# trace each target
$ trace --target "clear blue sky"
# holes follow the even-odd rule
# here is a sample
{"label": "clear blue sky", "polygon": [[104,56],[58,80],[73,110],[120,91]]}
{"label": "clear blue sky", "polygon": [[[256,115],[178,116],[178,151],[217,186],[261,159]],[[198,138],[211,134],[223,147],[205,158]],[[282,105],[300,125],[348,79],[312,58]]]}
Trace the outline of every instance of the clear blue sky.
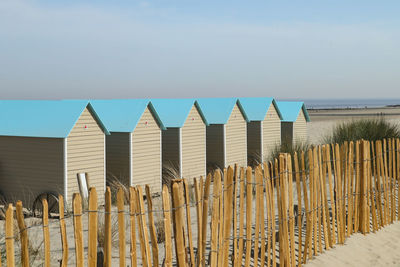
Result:
{"label": "clear blue sky", "polygon": [[400,98],[400,1],[298,0],[286,1],[209,1],[175,0],[141,1],[128,0],[102,1],[70,1],[0,0],[0,98],[98,98],[244,96],[269,96],[281,98]]}

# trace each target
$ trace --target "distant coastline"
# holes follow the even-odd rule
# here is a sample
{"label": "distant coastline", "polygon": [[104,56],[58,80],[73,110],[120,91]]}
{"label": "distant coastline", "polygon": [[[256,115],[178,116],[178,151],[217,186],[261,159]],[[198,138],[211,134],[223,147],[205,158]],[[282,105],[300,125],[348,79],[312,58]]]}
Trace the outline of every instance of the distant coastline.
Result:
{"label": "distant coastline", "polygon": [[396,108],[400,107],[400,99],[305,99],[301,101],[305,103],[307,110],[354,110],[367,109],[388,108]]}

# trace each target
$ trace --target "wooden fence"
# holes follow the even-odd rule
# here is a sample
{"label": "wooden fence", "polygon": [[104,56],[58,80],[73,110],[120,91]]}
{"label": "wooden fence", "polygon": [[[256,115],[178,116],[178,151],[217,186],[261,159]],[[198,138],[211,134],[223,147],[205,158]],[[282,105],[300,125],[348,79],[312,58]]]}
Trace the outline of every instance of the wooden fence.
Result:
{"label": "wooden fence", "polygon": [[[80,194],[73,194],[73,213],[65,216],[62,196],[60,196],[59,218],[51,222],[59,224],[62,245],[61,266],[68,266],[69,253],[75,253],[75,266],[83,266],[86,262],[88,266],[113,266],[112,251],[118,251],[119,266],[229,266],[299,266],[320,253],[344,242],[351,234],[359,232],[366,234],[374,232],[400,218],[399,184],[400,174],[400,143],[398,138],[374,142],[362,141],[331,145],[317,146],[299,155],[282,154],[272,162],[262,164],[254,168],[230,168],[193,181],[194,194],[187,180],[174,180],[170,188],[162,187],[162,208],[154,208],[152,194],[146,185],[145,194],[140,186],[128,188],[128,192],[120,187],[116,199],[116,208],[112,206],[110,187],[106,190],[104,208],[98,209],[96,189],[90,188],[88,207],[84,211]],[[7,207],[5,225],[5,242],[0,244],[6,255],[1,255],[6,266],[13,266],[20,261],[22,266],[29,266],[29,240],[21,203],[17,201],[15,211],[12,203]],[[44,212],[41,227],[43,231],[43,266],[50,266],[51,250],[48,213]],[[100,213],[104,214],[104,237],[103,254],[99,254],[98,237]],[[118,247],[112,246],[112,215],[117,216],[118,232]],[[74,245],[67,242],[66,218],[73,219]],[[160,215],[164,227],[156,227],[155,214]],[[21,253],[15,258],[15,240],[18,240]],[[15,236],[14,216],[16,216],[19,236]],[[86,227],[81,219],[87,215],[88,221]],[[160,234],[164,241],[158,244]],[[48,206],[44,198],[43,207]]]}

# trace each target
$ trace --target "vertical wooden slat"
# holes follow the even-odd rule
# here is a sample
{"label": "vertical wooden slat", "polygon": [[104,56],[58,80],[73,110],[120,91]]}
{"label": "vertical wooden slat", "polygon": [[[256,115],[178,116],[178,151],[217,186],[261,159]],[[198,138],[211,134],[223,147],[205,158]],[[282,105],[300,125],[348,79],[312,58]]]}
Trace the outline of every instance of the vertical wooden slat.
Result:
{"label": "vertical wooden slat", "polygon": [[[369,161],[369,173],[370,193],[370,198],[371,204],[372,216],[373,232],[377,231],[378,229],[377,220],[376,209],[376,205],[375,201],[376,197],[375,190],[376,188],[374,184],[373,174],[372,171],[376,169],[371,167],[375,161],[371,160],[371,156],[370,154]],[[373,143],[371,143],[371,147],[373,151]],[[372,157],[373,159],[373,154]]]}
{"label": "vertical wooden slat", "polygon": [[332,227],[331,236],[330,241],[331,239],[330,247],[333,247],[336,243],[336,221],[335,216],[336,218],[336,213],[334,195],[334,189],[332,181],[332,174],[331,155],[330,157],[331,153],[330,145],[328,144],[325,146],[326,150],[326,158],[328,175],[329,193],[331,210],[332,214],[331,219],[331,223]]}
{"label": "vertical wooden slat", "polygon": [[300,172],[298,158],[297,152],[295,152],[294,155],[295,178],[296,180],[297,200],[297,218],[298,238],[298,248],[297,265],[300,267],[302,264],[302,248],[303,250],[302,243],[302,216],[303,218],[302,210],[301,191],[300,176]]}
{"label": "vertical wooden slat", "polygon": [[396,205],[395,203],[396,199],[395,195],[396,179],[396,167],[395,163],[396,161],[395,144],[395,140],[393,137],[392,142],[391,150],[392,152],[392,167],[391,186],[391,192],[392,196],[391,200],[392,206],[392,224],[395,220],[396,214]]}
{"label": "vertical wooden slat", "polygon": [[253,183],[252,176],[252,169],[251,167],[247,167],[246,172],[246,223],[246,248],[245,261],[245,265],[246,267],[250,266],[251,249],[252,222],[252,212],[253,214],[252,207],[252,181]]}
{"label": "vertical wooden slat", "polygon": [[288,204],[287,200],[288,196],[287,191],[287,181],[286,183],[287,177],[287,158],[285,158],[285,155],[281,154],[279,158],[279,168],[280,176],[279,174],[280,186],[280,198],[281,202],[282,222],[282,232],[280,230],[279,236],[282,233],[283,253],[284,254],[283,261],[286,266],[290,265],[290,254],[289,241],[288,218]]}
{"label": "vertical wooden slat", "polygon": [[12,204],[9,204],[5,215],[5,227],[6,257],[6,266],[9,267],[13,267],[15,266],[15,262],[14,241],[14,223],[13,212],[13,208]]}
{"label": "vertical wooden slat", "polygon": [[202,249],[201,256],[202,254],[201,262],[201,266],[205,266],[205,250],[207,243],[207,230],[208,212],[208,208],[209,196],[211,181],[211,174],[208,174],[206,178],[206,179],[203,196],[203,200],[202,229]]}
{"label": "vertical wooden slat", "polygon": [[89,204],[88,235],[88,266],[91,267],[96,267],[97,265],[97,239],[98,221],[97,206],[98,201],[97,197],[97,193],[96,188],[92,187],[89,190]]}
{"label": "vertical wooden slat", "polygon": [[273,243],[271,239],[272,237],[272,233],[275,233],[275,230],[272,225],[273,221],[275,221],[273,214],[272,200],[273,196],[273,189],[271,183],[272,183],[270,175],[270,170],[267,163],[264,163],[264,173],[265,179],[266,189],[267,213],[267,223],[268,223],[267,227],[268,231],[267,236],[267,267],[271,267],[272,258],[271,260],[272,255],[271,250],[271,244]]}
{"label": "vertical wooden slat", "polygon": [[62,248],[62,259],[60,263],[60,267],[66,267],[68,264],[68,243],[67,239],[66,226],[64,214],[64,199],[62,195],[58,195],[59,203],[59,214],[60,228],[60,232]]}
{"label": "vertical wooden slat", "polygon": [[[43,198],[42,200],[43,214],[42,220],[43,226],[44,246],[44,265],[45,267],[49,267],[50,265],[50,238],[48,220],[48,203],[46,198]],[[83,251],[82,252],[82,261],[83,259]],[[83,246],[82,245],[82,250],[83,250]]]}
{"label": "vertical wooden slat", "polygon": [[143,266],[148,267],[153,266],[151,265],[150,246],[148,236],[148,230],[146,222],[145,210],[143,200],[143,191],[141,187],[142,186],[137,186],[137,208],[139,215],[139,230],[141,245],[141,252],[142,256]]}
{"label": "vertical wooden slat", "polygon": [[346,235],[348,238],[351,234],[352,230],[352,202],[352,197],[351,184],[352,176],[353,156],[353,142],[350,142],[349,145],[348,156],[347,165],[348,167],[346,183],[347,199],[347,230]]}
{"label": "vertical wooden slat", "polygon": [[315,189],[314,193],[316,194],[316,214],[317,218],[316,220],[318,232],[318,247],[317,251],[322,253],[322,231],[321,226],[322,228],[321,221],[321,214],[322,212],[320,183],[320,166],[318,156],[318,152],[319,146],[318,146],[313,149],[314,161],[314,183]]}
{"label": "vertical wooden slat", "polygon": [[[311,219],[310,224],[311,222],[311,227],[310,232],[312,236],[312,239],[311,236],[309,240],[310,254],[312,250],[314,255],[317,255],[317,231],[315,222],[316,220],[316,193],[314,192],[316,189],[314,185],[315,183],[314,175],[314,171],[315,167],[314,160],[313,150],[309,149],[308,153],[309,165],[309,177],[310,199],[310,208],[311,212],[310,213]],[[313,256],[309,255],[310,259]]]}
{"label": "vertical wooden slat", "polygon": [[388,177],[388,173],[387,154],[387,142],[385,138],[383,141],[383,164],[384,176],[383,174],[384,180],[383,178],[384,184],[384,188],[385,208],[385,224],[389,224],[390,222],[389,203],[389,194]]}
{"label": "vertical wooden slat", "polygon": [[184,203],[182,197],[183,193],[178,183],[173,183],[172,189],[173,193],[174,215],[175,233],[176,253],[178,265],[180,267],[186,266],[186,251],[184,243],[184,230],[183,215]]}
{"label": "vertical wooden slat", "polygon": [[279,255],[279,265],[285,266],[284,242],[283,223],[282,201],[281,192],[281,182],[280,173],[281,173],[280,166],[278,159],[275,159],[274,170],[275,168],[276,186],[276,198],[278,217],[278,233]]}
{"label": "vertical wooden slat", "polygon": [[[311,225],[312,227],[310,209],[309,203],[307,186],[306,177],[305,156],[304,150],[303,152],[302,150],[301,157],[301,172],[303,189],[304,201],[306,216],[306,231],[304,247],[303,256],[303,263],[305,264],[307,260],[307,256],[309,256],[309,251],[311,251],[310,241],[311,237]],[[310,194],[310,198],[311,200],[311,196]]]}
{"label": "vertical wooden slat", "polygon": [[223,231],[224,229],[223,238],[223,245],[222,250],[223,248],[222,259],[222,266],[227,267],[229,263],[229,250],[230,244],[229,239],[231,235],[232,210],[233,208],[232,204],[233,190],[233,169],[230,165],[227,170],[227,175],[224,179],[225,189],[226,194],[224,194],[224,224]]}
{"label": "vertical wooden slat", "polygon": [[287,157],[287,174],[288,172],[287,179],[288,183],[289,201],[289,212],[290,242],[290,252],[291,266],[295,266],[296,265],[295,252],[295,223],[294,212],[293,191],[293,185],[292,164],[292,159],[290,154],[288,154]]}
{"label": "vertical wooden slat", "polygon": [[164,265],[167,267],[172,267],[172,242],[171,221],[171,213],[170,196],[168,191],[168,187],[165,185],[163,185],[162,195],[163,201],[164,222],[165,234],[165,258]]}
{"label": "vertical wooden slat", "polygon": [[189,185],[186,179],[183,179],[184,190],[185,194],[186,216],[187,230],[189,248],[190,262],[192,267],[196,266],[195,265],[194,251],[193,244],[192,236],[191,219],[190,205],[189,190]]}
{"label": "vertical wooden slat", "polygon": [[324,247],[327,251],[330,247],[329,240],[330,239],[328,231],[329,225],[329,221],[327,221],[329,216],[330,215],[327,215],[328,211],[328,207],[326,199],[326,178],[325,167],[323,163],[322,156],[322,150],[321,146],[318,147],[318,151],[319,171],[320,171],[319,178],[321,201],[322,224],[323,228],[324,240]]}
{"label": "vertical wooden slat", "polygon": [[[217,251],[218,257],[218,266],[222,266],[223,257],[222,256],[223,248],[222,250],[224,227],[224,210],[223,206],[224,202],[224,196],[226,193],[225,187],[224,187],[222,182],[220,183],[219,184],[219,198],[218,196],[219,204],[219,216],[218,220],[219,224],[218,239],[218,253]],[[227,168],[224,168],[223,176],[222,179],[225,183],[227,175]]]}
{"label": "vertical wooden slat", "polygon": [[261,179],[260,175],[261,171],[259,166],[258,165],[255,169],[255,221],[255,228],[254,243],[252,247],[254,251],[253,256],[253,264],[254,266],[258,266],[258,259],[259,245],[260,225],[260,200],[259,202],[260,197],[260,193],[259,184]]}
{"label": "vertical wooden slat", "polygon": [[105,231],[104,240],[104,249],[103,247],[104,253],[104,263],[105,267],[111,267],[111,192],[110,187],[106,186],[105,199],[105,205],[104,228],[105,226],[104,233]]}
{"label": "vertical wooden slat", "polygon": [[[130,186],[129,189],[129,208],[130,228],[130,252],[131,266],[133,267],[137,267],[137,259],[136,240],[136,212],[137,214],[136,205],[137,200],[136,195],[137,194],[134,187]],[[166,252],[166,260],[168,256]],[[166,241],[167,243],[167,238]]]}
{"label": "vertical wooden slat", "polygon": [[336,208],[337,225],[338,239],[338,243],[341,244],[344,242],[342,234],[342,200],[341,191],[342,193],[341,186],[341,161],[340,148],[338,144],[336,144],[335,147],[334,151],[335,155],[335,161],[334,161],[336,166],[335,175],[335,180],[336,204],[335,202]]}
{"label": "vertical wooden slat", "polygon": [[327,236],[325,236],[325,241],[328,241],[328,245],[327,248],[329,249],[332,245],[331,246],[332,242],[331,222],[329,209],[328,198],[328,190],[326,186],[327,182],[326,178],[327,176],[327,168],[326,151],[327,147],[328,146],[324,145],[321,152],[322,152],[320,159],[322,163],[322,175],[321,175],[323,183],[323,190],[325,210],[327,233],[326,231]]}
{"label": "vertical wooden slat", "polygon": [[272,174],[273,170],[275,171],[275,175],[272,175],[271,183],[272,187],[272,192],[271,196],[272,202],[271,200],[272,212],[272,219],[273,217],[272,224],[273,231],[272,234],[272,249],[273,253],[272,260],[272,267],[276,267],[277,263],[276,252],[276,234],[275,209],[275,202],[274,189],[276,186],[276,201],[278,208],[278,217],[279,219],[278,224],[279,226],[280,218],[280,212],[279,208],[280,202],[278,197],[279,195],[279,179],[278,172],[279,174],[278,167],[278,162],[276,158],[274,162],[274,166],[271,161],[270,164],[270,169]]}
{"label": "vertical wooden slat", "polygon": [[146,185],[145,188],[147,204],[149,227],[150,237],[152,248],[152,256],[153,266],[158,266],[158,258],[159,250],[157,242],[157,237],[156,228],[154,223],[153,210],[152,198],[149,185]]}
{"label": "vertical wooden slat", "polygon": [[360,153],[360,141],[356,141],[356,152],[355,154],[356,158],[355,160],[356,164],[355,191],[354,211],[354,229],[353,227],[354,232],[358,232],[359,228],[359,213],[360,189],[360,176],[361,170]]}
{"label": "vertical wooden slat", "polygon": [[[21,247],[21,266],[24,267],[28,267],[29,265],[29,260],[28,239],[28,235],[24,219],[22,202],[21,201],[17,201],[16,206],[16,216],[20,235]],[[0,256],[0,260],[1,262],[1,258]]]}
{"label": "vertical wooden slat", "polygon": [[243,167],[241,167],[240,172],[240,180],[239,211],[239,231],[238,236],[239,234],[238,251],[237,257],[235,260],[235,266],[238,267],[242,265],[243,257],[243,247],[244,241],[243,237],[244,233],[243,234],[244,220],[244,212],[245,214],[244,205],[244,200],[245,182],[244,178],[245,176],[245,172]]}
{"label": "vertical wooden slat", "polygon": [[259,197],[260,205],[260,235],[261,243],[260,250],[261,248],[260,257],[260,266],[264,266],[265,264],[265,251],[267,239],[266,240],[265,227],[265,217],[267,213],[266,214],[265,206],[264,191],[266,195],[266,190],[265,181],[262,169],[260,164],[260,186],[259,184],[260,190],[260,199]]}
{"label": "vertical wooden slat", "polygon": [[197,237],[198,235],[197,242],[197,251],[196,266],[199,266],[202,256],[202,224],[201,226],[202,220],[202,199],[201,192],[202,190],[200,186],[202,183],[202,178],[203,180],[202,176],[199,183],[197,178],[194,178],[194,185],[195,193],[196,205],[197,225]]}
{"label": "vertical wooden slat", "polygon": [[[76,262],[76,266],[79,267],[83,267],[84,265],[84,246],[83,239],[82,218],[82,201],[81,197],[79,193],[74,193],[73,196],[73,212],[74,230],[75,246]],[[45,213],[44,211],[43,214]]]}
{"label": "vertical wooden slat", "polygon": [[233,192],[233,227],[232,225],[233,233],[233,255],[232,257],[233,261],[232,266],[236,266],[236,263],[238,255],[238,238],[237,233],[238,235],[237,228],[237,189],[238,183],[237,185],[238,177],[238,173],[239,169],[237,164],[235,164],[234,168],[233,187],[234,185]]}
{"label": "vertical wooden slat", "polygon": [[117,192],[117,199],[118,219],[118,227],[119,247],[119,266],[121,267],[125,267],[126,265],[126,260],[125,256],[126,252],[125,231],[124,207],[124,198],[125,198],[124,194],[124,190],[120,186]]}
{"label": "vertical wooden slat", "polygon": [[390,223],[393,223],[394,214],[393,205],[393,200],[394,200],[392,192],[393,192],[393,185],[392,180],[393,182],[392,163],[392,140],[390,137],[388,140],[388,173],[389,191],[389,197],[390,203],[389,207],[390,213],[389,212]]}
{"label": "vertical wooden slat", "polygon": [[396,148],[397,162],[396,160],[397,168],[397,193],[398,199],[397,216],[397,220],[400,220],[400,139],[396,139]]}
{"label": "vertical wooden slat", "polygon": [[211,239],[210,266],[215,267],[217,266],[218,260],[218,241],[219,221],[219,207],[220,209],[219,201],[220,193],[221,195],[220,188],[221,178],[219,170],[214,172],[213,197],[212,206],[211,229]]}

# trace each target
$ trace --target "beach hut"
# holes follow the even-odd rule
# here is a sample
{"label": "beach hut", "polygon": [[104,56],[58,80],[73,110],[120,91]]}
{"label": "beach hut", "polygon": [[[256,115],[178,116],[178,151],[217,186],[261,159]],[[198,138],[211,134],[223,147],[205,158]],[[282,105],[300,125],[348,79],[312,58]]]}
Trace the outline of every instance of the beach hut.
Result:
{"label": "beach hut", "polygon": [[281,128],[281,143],[287,142],[286,143],[304,142],[308,140],[307,124],[310,120],[307,110],[303,102],[285,101],[277,101],[278,107],[282,115]]}
{"label": "beach hut", "polygon": [[105,135],[110,134],[99,118],[96,112],[88,101],[81,100],[71,101],[9,100],[0,100],[0,187],[8,201],[22,200],[25,206],[31,205],[35,198],[42,194],[63,195],[66,202],[70,205],[73,192],[80,192],[85,193],[87,186],[95,187],[99,195],[105,194]]}
{"label": "beach hut", "polygon": [[281,141],[281,122],[282,116],[274,99],[267,97],[249,97],[247,98],[239,98],[240,103],[244,109],[249,121],[247,124],[247,149],[249,165],[256,162],[262,162],[270,156],[273,149],[276,145],[280,145]]}
{"label": "beach hut", "polygon": [[158,115],[150,101],[146,99],[113,99],[111,100],[92,100],[91,102],[102,120],[111,134],[106,139],[106,158],[107,178],[110,182],[115,179],[126,185],[143,185],[148,184],[151,188],[153,192],[161,192],[161,131],[164,127]]}
{"label": "beach hut", "polygon": [[175,171],[177,176],[190,179],[206,175],[206,128],[207,122],[197,102],[192,99],[152,99],[151,101],[159,115],[163,124],[166,129],[162,131],[162,150],[163,168],[166,176],[171,176]]}
{"label": "beach hut", "polygon": [[209,125],[206,130],[207,138],[206,142],[207,160],[208,165],[222,168],[236,164],[240,166],[247,166],[247,124],[248,120],[244,110],[237,98],[202,98],[197,100],[202,110]]}

